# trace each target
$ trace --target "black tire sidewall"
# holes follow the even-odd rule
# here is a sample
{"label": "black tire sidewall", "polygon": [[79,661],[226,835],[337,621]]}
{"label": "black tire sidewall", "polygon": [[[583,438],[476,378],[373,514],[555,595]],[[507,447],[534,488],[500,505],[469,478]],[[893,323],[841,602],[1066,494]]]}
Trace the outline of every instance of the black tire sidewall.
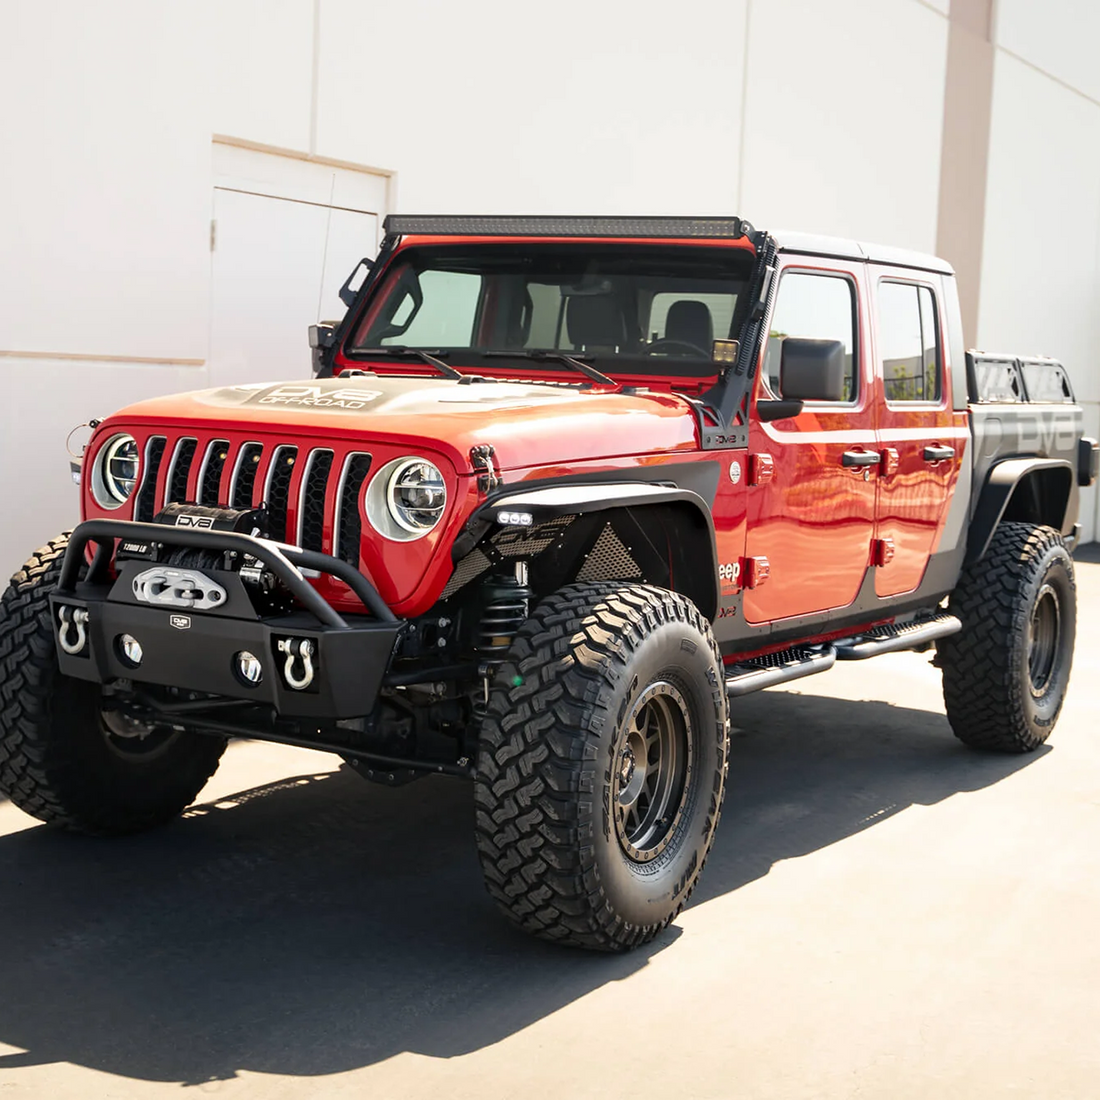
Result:
{"label": "black tire sidewall", "polygon": [[[1067,549],[1059,543],[1051,546],[1036,560],[1021,594],[1022,629],[1016,632],[1016,643],[1013,661],[1014,688],[1019,697],[1021,709],[1035,738],[1040,741],[1046,741],[1058,717],[1066,695],[1071,671],[1076,629],[1076,603],[1072,561]],[[1029,667],[1028,637],[1030,620],[1041,590],[1046,585],[1050,585],[1057,595],[1059,606],[1059,629],[1054,666],[1047,684],[1041,695],[1037,696],[1032,691]]]}
{"label": "black tire sidewall", "polygon": [[0,786],[16,805],[40,819],[89,833],[103,835],[140,831],[174,818],[191,802],[216,768],[227,743],[224,737],[182,733],[154,753],[130,755],[112,748],[102,717],[103,691],[98,683],[65,676],[59,669],[49,595],[56,583],[68,538],[65,534],[37,553],[4,594],[0,623],[0,650],[10,653],[0,672],[11,677],[3,696],[4,723],[0,724],[0,740],[5,751],[0,757]]}
{"label": "black tire sidewall", "polygon": [[[710,847],[721,806],[726,764],[726,721],[721,673],[707,637],[687,622],[665,622],[647,634],[632,655],[624,662],[617,688],[607,702],[607,713],[617,716],[599,731],[597,757],[600,808],[593,832],[594,859],[608,901],[618,916],[636,926],[652,926],[668,920],[682,905],[694,885]],[[620,733],[638,698],[650,685],[665,679],[680,691],[687,705],[691,723],[692,761],[681,817],[667,846],[656,858],[644,863],[635,862],[623,849],[618,838],[614,804],[614,779]]]}

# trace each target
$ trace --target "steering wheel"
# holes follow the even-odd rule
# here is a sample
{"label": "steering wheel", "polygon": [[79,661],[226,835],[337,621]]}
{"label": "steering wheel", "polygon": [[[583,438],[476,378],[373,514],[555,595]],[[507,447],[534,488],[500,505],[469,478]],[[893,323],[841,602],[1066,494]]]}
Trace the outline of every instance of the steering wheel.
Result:
{"label": "steering wheel", "polygon": [[660,351],[670,351],[674,349],[685,351],[694,356],[708,360],[712,358],[711,354],[699,346],[687,341],[672,339],[659,339],[649,344],[647,348],[647,354],[651,355]]}

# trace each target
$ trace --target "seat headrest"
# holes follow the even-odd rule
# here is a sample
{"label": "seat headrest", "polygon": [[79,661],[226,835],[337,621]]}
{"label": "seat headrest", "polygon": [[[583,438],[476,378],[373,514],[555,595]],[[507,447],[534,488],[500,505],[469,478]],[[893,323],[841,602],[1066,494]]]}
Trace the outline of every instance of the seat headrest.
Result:
{"label": "seat headrest", "polygon": [[713,344],[713,323],[710,311],[704,303],[696,300],[678,300],[670,306],[667,315],[664,339],[681,341],[697,346],[709,353]]}
{"label": "seat headrest", "polygon": [[566,325],[568,336],[574,347],[622,347],[626,341],[624,320],[616,301],[610,294],[594,295],[574,295],[569,298],[566,311]]}

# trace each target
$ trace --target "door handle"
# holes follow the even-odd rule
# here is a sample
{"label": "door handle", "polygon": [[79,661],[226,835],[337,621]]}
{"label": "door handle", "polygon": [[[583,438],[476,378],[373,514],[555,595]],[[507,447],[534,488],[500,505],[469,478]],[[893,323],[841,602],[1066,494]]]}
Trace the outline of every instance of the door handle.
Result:
{"label": "door handle", "polygon": [[923,451],[923,457],[926,461],[931,463],[943,461],[953,458],[955,455],[955,449],[949,446],[931,445],[925,447]]}
{"label": "door handle", "polygon": [[841,463],[843,467],[870,467],[879,465],[882,460],[879,452],[871,451],[846,451],[842,454]]}

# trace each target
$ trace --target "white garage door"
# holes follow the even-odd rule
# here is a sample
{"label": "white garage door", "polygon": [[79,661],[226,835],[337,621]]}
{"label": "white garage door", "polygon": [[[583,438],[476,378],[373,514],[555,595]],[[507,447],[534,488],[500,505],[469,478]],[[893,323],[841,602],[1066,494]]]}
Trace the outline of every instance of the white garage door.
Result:
{"label": "white garage door", "polygon": [[311,366],[306,327],[319,320],[339,319],[345,311],[337,292],[359,259],[376,255],[386,196],[387,177],[215,144],[215,181],[212,230],[212,291],[209,371],[212,386],[309,377]]}

